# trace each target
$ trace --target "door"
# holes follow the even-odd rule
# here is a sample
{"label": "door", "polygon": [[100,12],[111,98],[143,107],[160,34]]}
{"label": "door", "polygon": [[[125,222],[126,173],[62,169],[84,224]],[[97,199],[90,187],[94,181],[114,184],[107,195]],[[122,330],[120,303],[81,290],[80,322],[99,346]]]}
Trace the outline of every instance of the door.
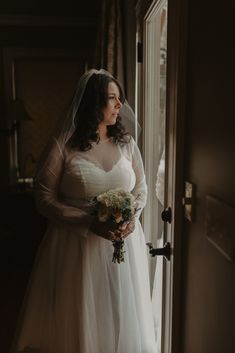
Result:
{"label": "door", "polygon": [[188,42],[187,97],[187,139],[185,145],[186,156],[185,161],[185,173],[187,180],[195,184],[196,190],[194,218],[192,222],[185,220],[183,248],[183,259],[185,270],[182,279],[183,283],[182,338],[181,353],[235,353],[235,183],[234,93],[235,72],[234,65],[235,55],[233,41],[234,43],[234,24],[235,2],[221,2],[218,8],[212,0],[203,3],[203,8],[195,2],[190,2],[188,12],[190,28]]}
{"label": "door", "polygon": [[[180,282],[180,248],[182,221],[183,176],[182,172],[183,154],[183,132],[184,80],[185,74],[181,67],[184,61],[178,60],[184,49],[180,42],[186,37],[180,35],[182,30],[182,25],[179,21],[179,12],[183,12],[179,1],[159,0],[153,2],[143,17],[143,60],[142,67],[143,127],[142,142],[146,176],[149,191],[148,201],[143,216],[143,225],[147,240],[155,248],[164,250],[156,251],[151,247],[149,260],[150,274],[157,343],[157,353],[167,353],[178,352],[178,345]],[[165,255],[150,257],[156,253]]]}

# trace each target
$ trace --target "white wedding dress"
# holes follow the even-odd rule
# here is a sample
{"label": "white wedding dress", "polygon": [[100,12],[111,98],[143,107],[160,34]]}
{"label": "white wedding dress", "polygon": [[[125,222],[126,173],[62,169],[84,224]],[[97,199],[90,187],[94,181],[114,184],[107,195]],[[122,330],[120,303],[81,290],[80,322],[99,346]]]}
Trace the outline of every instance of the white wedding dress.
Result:
{"label": "white wedding dress", "polygon": [[146,245],[141,225],[137,216],[134,232],[125,239],[125,262],[120,264],[112,262],[113,247],[111,242],[91,232],[89,227],[93,217],[89,215],[88,199],[113,188],[121,188],[140,196],[138,201],[141,208],[145,205],[147,193],[142,161],[138,148],[133,139],[127,145],[119,146],[109,140],[93,145],[92,149],[86,152],[72,151],[61,151],[58,141],[54,139],[53,145],[44,166],[36,180],[37,207],[49,220],[48,228],[37,255],[25,297],[11,353],[21,352],[36,353],[155,353],[156,349],[149,280]]}

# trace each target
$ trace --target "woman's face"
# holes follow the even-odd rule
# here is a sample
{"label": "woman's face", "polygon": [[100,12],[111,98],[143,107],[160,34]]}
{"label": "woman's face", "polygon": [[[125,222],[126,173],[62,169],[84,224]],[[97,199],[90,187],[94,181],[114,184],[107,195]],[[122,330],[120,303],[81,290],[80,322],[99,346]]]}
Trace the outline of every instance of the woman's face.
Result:
{"label": "woman's face", "polygon": [[122,104],[120,100],[120,92],[118,87],[115,82],[110,82],[108,85],[108,98],[107,103],[103,110],[103,119],[101,122],[102,125],[114,125],[116,122],[119,112],[119,111],[122,106]]}

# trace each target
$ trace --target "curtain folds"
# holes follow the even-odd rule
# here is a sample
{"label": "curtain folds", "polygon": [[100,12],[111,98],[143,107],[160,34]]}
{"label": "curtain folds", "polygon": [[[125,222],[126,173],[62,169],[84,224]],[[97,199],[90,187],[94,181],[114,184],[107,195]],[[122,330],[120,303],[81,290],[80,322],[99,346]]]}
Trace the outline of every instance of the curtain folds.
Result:
{"label": "curtain folds", "polygon": [[125,26],[124,15],[124,7],[123,0],[103,0],[101,6],[101,13],[99,33],[98,33],[96,50],[95,61],[95,67],[99,68],[103,68],[107,70],[123,84],[124,91],[126,91],[126,74],[125,65],[126,59],[124,34],[125,32],[124,24]]}

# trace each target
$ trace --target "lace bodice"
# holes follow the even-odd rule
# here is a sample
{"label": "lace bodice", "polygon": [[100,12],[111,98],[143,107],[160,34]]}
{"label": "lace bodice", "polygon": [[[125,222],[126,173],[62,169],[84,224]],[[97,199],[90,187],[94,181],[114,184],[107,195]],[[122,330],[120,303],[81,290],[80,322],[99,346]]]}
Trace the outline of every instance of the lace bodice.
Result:
{"label": "lace bodice", "polygon": [[146,202],[147,190],[142,160],[138,147],[134,140],[131,138],[130,142],[121,146],[113,143],[111,139],[99,144],[94,143],[91,150],[87,151],[81,151],[68,149],[62,151],[56,139],[54,140],[43,167],[37,175],[35,184],[36,188],[36,201],[39,211],[48,218],[55,221],[66,221],[82,225],[91,223],[92,218],[84,205],[84,201],[112,188],[121,188],[132,193],[137,196],[140,209],[140,213]]}
{"label": "lace bodice", "polygon": [[[73,199],[76,205],[76,200],[81,199],[88,199],[113,188],[121,188],[127,191],[132,191],[135,185],[136,177],[131,165],[131,160],[123,154],[121,148],[109,141],[100,145],[95,145],[93,149],[87,152],[75,152],[67,158],[65,169],[61,180],[60,189],[61,196],[66,199]],[[109,158],[105,158],[108,152]]]}

